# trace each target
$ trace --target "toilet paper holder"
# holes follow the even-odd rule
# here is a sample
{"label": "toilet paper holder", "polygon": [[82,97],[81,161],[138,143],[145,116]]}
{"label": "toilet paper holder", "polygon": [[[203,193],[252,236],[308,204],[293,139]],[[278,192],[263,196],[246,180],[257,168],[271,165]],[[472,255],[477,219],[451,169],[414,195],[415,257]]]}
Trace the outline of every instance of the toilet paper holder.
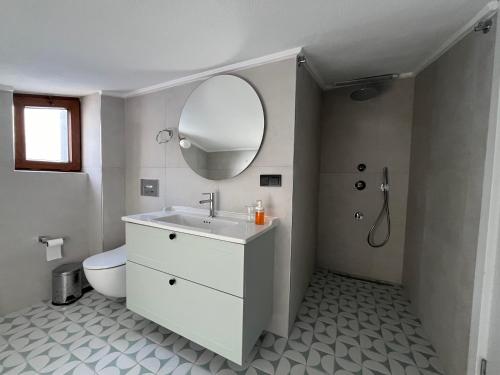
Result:
{"label": "toilet paper holder", "polygon": [[65,237],[57,237],[43,236],[39,236],[38,238],[38,242],[44,244],[46,246],[48,245],[48,241],[53,239],[60,238],[64,240],[65,240]]}

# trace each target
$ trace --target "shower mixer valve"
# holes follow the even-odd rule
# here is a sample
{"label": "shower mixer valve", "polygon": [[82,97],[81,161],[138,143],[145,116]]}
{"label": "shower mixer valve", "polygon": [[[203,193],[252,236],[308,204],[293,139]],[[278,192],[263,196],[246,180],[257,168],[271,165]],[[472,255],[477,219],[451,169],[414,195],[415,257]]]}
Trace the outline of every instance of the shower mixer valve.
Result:
{"label": "shower mixer valve", "polygon": [[354,185],[354,187],[358,190],[364,190],[366,186],[366,183],[364,181],[360,180],[361,181],[357,181]]}

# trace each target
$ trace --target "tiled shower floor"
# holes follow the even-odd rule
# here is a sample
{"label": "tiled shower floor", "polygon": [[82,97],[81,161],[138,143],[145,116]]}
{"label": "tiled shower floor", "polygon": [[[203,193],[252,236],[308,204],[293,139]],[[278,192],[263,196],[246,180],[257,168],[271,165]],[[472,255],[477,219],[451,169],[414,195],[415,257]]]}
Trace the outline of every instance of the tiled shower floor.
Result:
{"label": "tiled shower floor", "polygon": [[252,352],[246,366],[240,367],[205,349],[127,310],[123,303],[107,299],[95,292],[87,293],[80,301],[68,307],[56,307],[49,304],[40,304],[0,318],[0,374],[211,374],[293,374],[378,375],[382,374],[403,375],[427,375],[442,374],[435,352],[425,337],[418,319],[407,310],[409,304],[398,287],[386,286],[345,278],[319,269],[315,274],[289,338],[284,338],[268,333],[263,335]]}

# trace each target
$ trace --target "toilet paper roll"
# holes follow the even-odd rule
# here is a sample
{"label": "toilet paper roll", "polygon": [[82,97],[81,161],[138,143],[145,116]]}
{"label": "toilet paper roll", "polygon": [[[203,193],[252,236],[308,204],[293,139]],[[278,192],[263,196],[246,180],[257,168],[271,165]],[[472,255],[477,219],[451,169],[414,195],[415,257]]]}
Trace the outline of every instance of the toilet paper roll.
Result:
{"label": "toilet paper roll", "polygon": [[46,246],[46,255],[47,261],[51,261],[53,260],[62,258],[62,246],[64,242],[65,241],[61,238],[56,238],[58,239],[52,239],[48,240],[45,246]]}

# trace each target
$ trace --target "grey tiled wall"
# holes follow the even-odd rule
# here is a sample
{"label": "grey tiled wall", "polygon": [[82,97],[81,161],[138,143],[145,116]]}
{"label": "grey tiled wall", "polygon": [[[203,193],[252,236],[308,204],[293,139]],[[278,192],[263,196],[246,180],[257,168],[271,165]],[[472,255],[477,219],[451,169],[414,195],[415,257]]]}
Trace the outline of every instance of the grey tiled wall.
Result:
{"label": "grey tiled wall", "polygon": [[[414,81],[411,79],[397,80],[384,89],[379,96],[367,101],[361,102],[352,101],[349,95],[355,88],[346,88],[329,91],[324,95],[322,111],[320,184],[319,203],[318,263],[321,267],[354,275],[399,283],[402,277],[410,152]],[[392,224],[392,231],[390,240],[386,246],[374,249],[367,244],[366,239],[369,229],[374,222],[382,206],[383,197],[379,187],[382,182],[382,169],[385,165],[389,168],[390,188],[390,205]],[[354,184],[358,179],[366,182],[366,189],[361,191],[354,190]],[[364,219],[360,221],[353,220],[355,211],[364,212]],[[359,163],[365,163],[367,167],[364,172],[359,172],[356,168]],[[385,227],[383,225],[377,239],[384,236]]]}
{"label": "grey tiled wall", "polygon": [[447,374],[465,374],[469,347],[469,336],[477,245],[487,138],[495,37],[495,31],[485,34],[472,32],[416,77],[415,112],[412,140],[411,169],[408,202],[408,219],[404,268],[404,281],[416,310],[440,355]]}

